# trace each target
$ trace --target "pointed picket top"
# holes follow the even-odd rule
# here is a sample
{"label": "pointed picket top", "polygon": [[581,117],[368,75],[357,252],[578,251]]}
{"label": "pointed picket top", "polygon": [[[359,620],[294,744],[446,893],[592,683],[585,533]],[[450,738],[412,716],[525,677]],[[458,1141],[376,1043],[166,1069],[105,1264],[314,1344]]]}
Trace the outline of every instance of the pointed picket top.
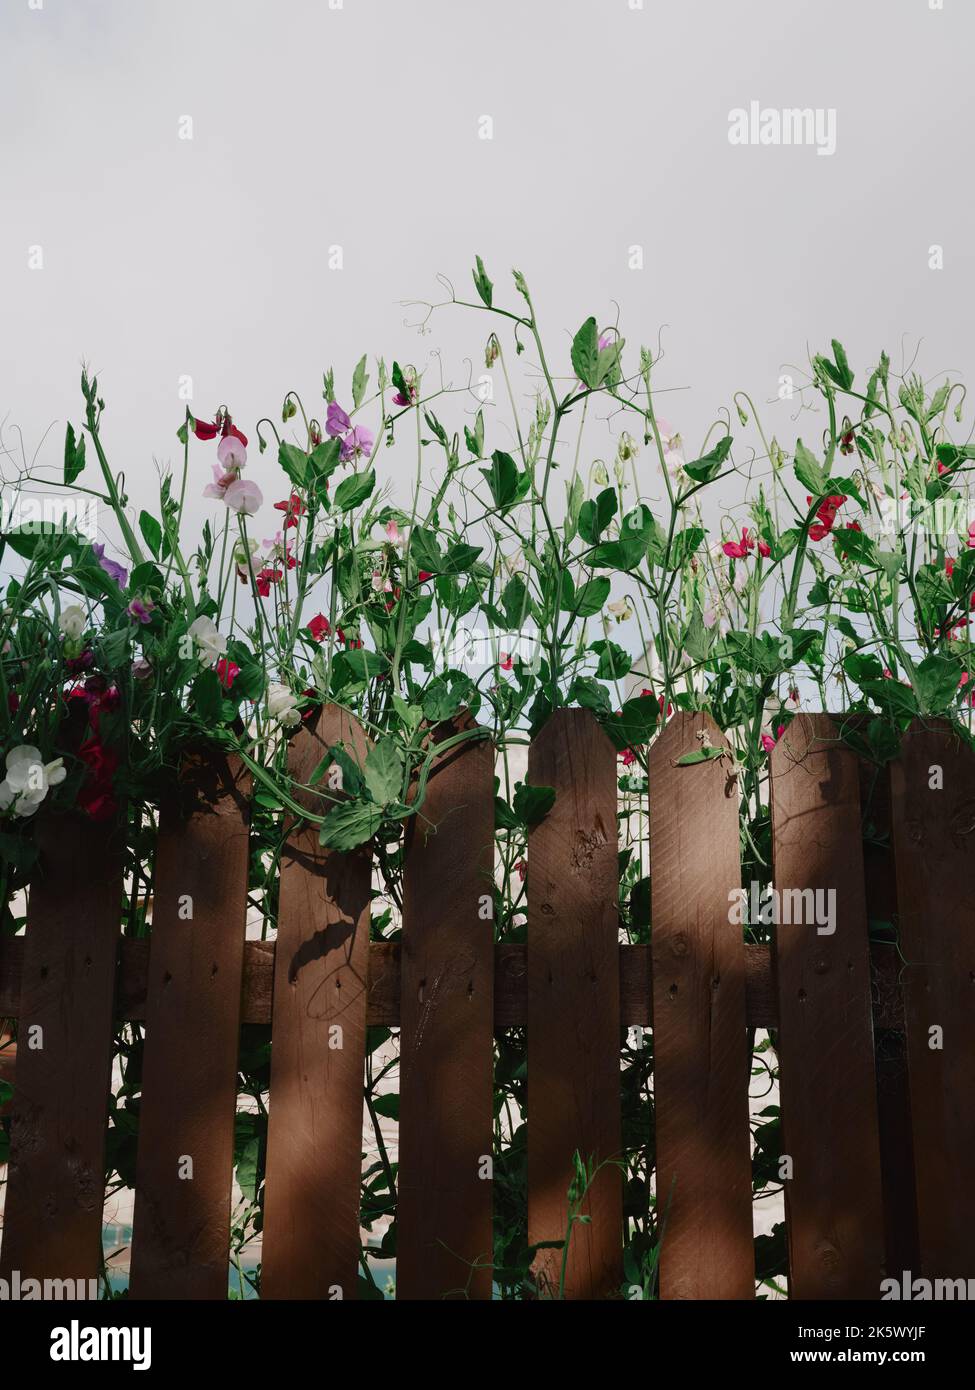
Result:
{"label": "pointed picket top", "polygon": [[591,737],[597,745],[602,739],[612,751],[615,763],[616,750],[593,712],[582,707],[562,707],[553,711],[545,722],[531,740],[531,749],[536,750],[545,750],[549,744],[562,738],[564,730],[572,736],[582,736]]}
{"label": "pointed picket top", "polygon": [[[654,776],[673,765],[696,766],[719,765],[724,771],[727,778],[730,774],[732,749],[725,735],[709,714],[704,711],[689,712],[678,710],[664,725],[650,746],[648,758],[652,791]],[[679,759],[688,754],[701,752],[710,747],[725,750],[727,757],[703,758],[694,764],[680,765]]]}
{"label": "pointed picket top", "polygon": [[332,702],[321,707],[311,719],[295,732],[289,747],[288,771],[293,783],[290,790],[293,799],[305,809],[319,815],[325,814],[343,794],[320,782],[317,789],[308,789],[308,782],[331,747],[342,747],[360,768],[364,765],[370,743],[356,717],[347,710]]}

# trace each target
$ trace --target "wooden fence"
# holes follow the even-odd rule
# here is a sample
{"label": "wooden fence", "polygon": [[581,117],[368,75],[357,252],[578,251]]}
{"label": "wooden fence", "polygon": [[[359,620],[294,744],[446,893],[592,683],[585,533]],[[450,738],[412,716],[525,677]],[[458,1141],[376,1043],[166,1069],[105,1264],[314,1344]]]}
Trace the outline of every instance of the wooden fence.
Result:
{"label": "wooden fence", "polygon": [[[777,1030],[791,1296],[817,1299],[878,1298],[883,1275],[975,1276],[975,911],[968,870],[975,817],[975,758],[941,725],[911,730],[888,783],[844,746],[827,716],[798,716],[771,754],[775,890],[834,890],[836,931],[779,924],[772,949],[744,944],[742,928],[729,920],[729,893],[740,884],[738,794],[728,758],[678,766],[680,756],[725,740],[705,715],[677,714],[650,751],[651,947],[617,943],[617,755],[588,711],[559,710],[530,746],[529,781],[556,788],[555,808],[529,833],[527,945],[496,944],[481,900],[492,891],[494,750],[479,739],[443,755],[430,780],[424,814],[436,833],[415,822],[407,845],[402,943],[369,942],[370,854],[325,851],[308,825],[293,830],[282,860],[277,944],[245,941],[249,777],[206,760],[188,767],[183,786],[192,804],[165,808],[159,832],[151,940],[118,937],[122,865],[103,828],[70,816],[39,823],[43,852],[23,938],[0,938],[0,1016],[19,1020],[10,1160],[0,1274],[91,1279],[99,1270],[107,1107],[116,1019],[144,1020],[146,1031],[130,1284],[132,1298],[226,1298],[236,1077],[240,1023],[274,1023],[261,1287],[269,1299],[356,1297],[365,1037],[369,1023],[401,1028],[397,1297],[491,1296],[492,1188],[483,1166],[492,1149],[492,1048],[495,1029],[527,1024],[528,1228],[532,1244],[563,1239],[573,1152],[606,1160],[620,1154],[620,1029],[653,1023],[656,1180],[662,1232],[661,1297],[747,1299],[754,1295],[748,1029]],[[622,1287],[622,1174],[610,1163],[600,1170],[569,1248],[567,1298],[617,1297]],[[332,707],[292,741],[292,772],[305,782],[330,745],[363,752],[360,728]],[[897,922],[900,947],[868,941],[868,919]],[[560,1251],[540,1250],[537,1273],[555,1285]],[[874,833],[863,851],[860,794],[868,784]],[[180,1178],[184,1157],[193,1158],[193,1181]]]}

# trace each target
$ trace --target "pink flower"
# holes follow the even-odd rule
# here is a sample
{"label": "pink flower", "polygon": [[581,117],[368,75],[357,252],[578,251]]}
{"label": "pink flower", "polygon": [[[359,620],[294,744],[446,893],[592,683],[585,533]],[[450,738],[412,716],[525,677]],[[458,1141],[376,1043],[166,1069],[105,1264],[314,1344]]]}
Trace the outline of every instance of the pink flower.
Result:
{"label": "pink flower", "polygon": [[217,449],[217,459],[227,472],[234,471],[238,473],[245,466],[247,458],[247,450],[236,435],[227,434],[221,439]]}
{"label": "pink flower", "polygon": [[967,548],[975,548],[975,521],[969,525],[968,530]]}
{"label": "pink flower", "polygon": [[513,658],[509,653],[502,651],[500,654],[500,669],[506,671],[511,671],[513,668]]}
{"label": "pink flower", "polygon": [[762,734],[760,738],[761,747],[766,753],[771,752],[775,746],[776,740],[771,734]]}
{"label": "pink flower", "polygon": [[764,539],[759,538],[757,542],[758,549],[760,557],[767,558],[771,556],[771,547]]}
{"label": "pink flower", "polygon": [[257,483],[236,479],[226,490],[223,496],[224,503],[232,510],[243,515],[254,515],[262,504],[263,498]]}
{"label": "pink flower", "polygon": [[389,542],[395,545],[401,544],[403,539],[398,525],[396,521],[391,519],[386,524],[385,531]]}

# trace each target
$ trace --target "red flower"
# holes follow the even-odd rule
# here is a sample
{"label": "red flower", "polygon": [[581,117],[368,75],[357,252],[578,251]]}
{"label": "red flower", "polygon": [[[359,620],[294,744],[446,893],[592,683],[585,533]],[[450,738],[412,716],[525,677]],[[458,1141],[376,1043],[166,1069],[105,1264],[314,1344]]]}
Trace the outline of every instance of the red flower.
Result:
{"label": "red flower", "polygon": [[193,430],[197,437],[204,441],[212,440],[219,434],[223,437],[231,436],[239,440],[243,446],[247,447],[247,437],[233,425],[230,415],[225,412],[213,422],[206,422],[193,418]]}
{"label": "red flower", "polygon": [[84,742],[78,750],[78,756],[89,768],[88,774],[78,793],[77,804],[93,821],[104,821],[114,815],[117,809],[117,801],[113,793],[112,780],[118,766],[118,758],[115,752],[105,748],[97,734]]}
{"label": "red flower", "polygon": [[293,491],[289,499],[274,503],[274,509],[284,512],[286,516],[283,524],[285,529],[296,527],[298,518],[306,513],[307,509],[304,505],[298,493]]}
{"label": "red flower", "polygon": [[321,643],[327,637],[331,635],[331,628],[328,620],[323,614],[317,614],[308,622],[308,630],[314,641]]}
{"label": "red flower", "polygon": [[271,583],[279,583],[284,573],[280,568],[265,567],[255,576],[255,581],[259,594],[263,597],[269,597]]}
{"label": "red flower", "polygon": [[418,581],[422,583],[432,578],[433,577],[432,573],[424,570],[419,570],[418,575]]}
{"label": "red flower", "polygon": [[216,667],[216,673],[221,684],[227,689],[231,689],[235,678],[239,674],[240,666],[228,658],[223,657],[218,660]]}
{"label": "red flower", "polygon": [[852,531],[862,532],[862,528],[858,521],[853,521],[846,524],[845,529],[854,530]]}
{"label": "red flower", "polygon": [[[824,539],[831,531],[835,523],[837,510],[848,499],[843,495],[831,495],[824,498],[817,508],[816,514],[820,521],[811,525],[809,532],[810,539],[817,541]],[[813,499],[807,495],[807,503],[811,504]]]}
{"label": "red flower", "polygon": [[759,538],[757,543],[759,554],[764,558],[770,557],[771,553],[771,548],[767,541]]}

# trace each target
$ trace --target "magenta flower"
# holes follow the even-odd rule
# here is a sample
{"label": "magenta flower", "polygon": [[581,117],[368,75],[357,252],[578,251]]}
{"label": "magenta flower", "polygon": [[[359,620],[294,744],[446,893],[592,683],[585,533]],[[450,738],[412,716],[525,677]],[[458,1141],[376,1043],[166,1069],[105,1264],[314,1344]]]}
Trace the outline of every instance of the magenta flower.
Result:
{"label": "magenta flower", "polygon": [[122,588],[126,586],[128,575],[128,571],[118,563],[105,557],[105,546],[100,543],[93,543],[92,549],[103,571],[107,574]]}
{"label": "magenta flower", "polygon": [[344,434],[351,429],[351,421],[349,416],[335,401],[328,403],[325,430],[330,437],[336,437]]}
{"label": "magenta flower", "polygon": [[342,442],[340,455],[343,462],[347,462],[358,457],[363,454],[370,454],[374,444],[374,437],[370,431],[361,426],[357,426],[346,434]]}
{"label": "magenta flower", "polygon": [[137,597],[132,599],[127,608],[128,615],[134,620],[144,625],[151,623],[151,616],[155,606],[151,599],[143,597]]}

